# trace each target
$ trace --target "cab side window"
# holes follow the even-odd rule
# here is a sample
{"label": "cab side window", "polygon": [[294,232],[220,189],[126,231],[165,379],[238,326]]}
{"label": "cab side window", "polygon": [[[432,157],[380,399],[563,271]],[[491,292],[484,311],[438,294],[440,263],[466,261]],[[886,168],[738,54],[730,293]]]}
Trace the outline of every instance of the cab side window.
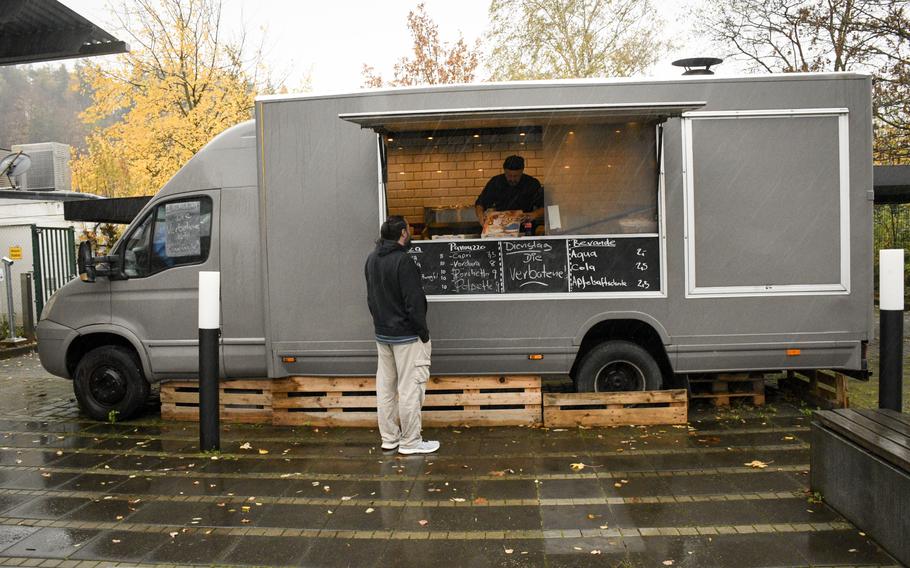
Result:
{"label": "cab side window", "polygon": [[212,202],[208,197],[199,197],[191,199],[167,202],[156,207],[136,229],[129,238],[124,249],[124,272],[131,278],[147,276],[177,266],[199,264],[207,259],[211,242],[211,224]]}

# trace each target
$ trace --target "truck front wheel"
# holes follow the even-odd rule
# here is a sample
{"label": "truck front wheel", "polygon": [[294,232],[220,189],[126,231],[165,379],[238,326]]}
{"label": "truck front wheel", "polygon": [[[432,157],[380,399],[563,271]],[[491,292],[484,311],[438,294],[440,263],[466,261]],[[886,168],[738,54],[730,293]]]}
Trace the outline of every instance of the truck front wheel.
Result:
{"label": "truck front wheel", "polygon": [[121,346],[102,346],[94,349],[85,354],[78,364],[74,376],[74,391],[81,410],[94,420],[124,420],[130,418],[143,407],[149,397],[150,387],[141,370],[139,363],[131,352]]}
{"label": "truck front wheel", "polygon": [[594,347],[584,356],[578,368],[576,379],[577,392],[605,392],[655,390],[660,389],[662,378],[660,367],[648,351],[637,344],[625,341],[611,340]]}

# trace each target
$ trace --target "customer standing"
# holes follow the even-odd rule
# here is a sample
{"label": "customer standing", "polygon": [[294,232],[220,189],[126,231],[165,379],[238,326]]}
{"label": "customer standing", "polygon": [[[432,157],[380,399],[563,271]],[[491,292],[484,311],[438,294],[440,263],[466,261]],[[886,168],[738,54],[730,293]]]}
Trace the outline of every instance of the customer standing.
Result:
{"label": "customer standing", "polygon": [[373,318],[378,354],[378,365],[376,378],[378,421],[384,451],[397,448],[401,455],[433,453],[441,447],[438,441],[423,441],[421,435],[421,409],[430,372],[431,344],[426,322],[427,301],[422,289],[419,270],[406,252],[410,245],[410,226],[401,216],[390,216],[382,225],[376,247],[366,260],[365,273],[369,308]]}

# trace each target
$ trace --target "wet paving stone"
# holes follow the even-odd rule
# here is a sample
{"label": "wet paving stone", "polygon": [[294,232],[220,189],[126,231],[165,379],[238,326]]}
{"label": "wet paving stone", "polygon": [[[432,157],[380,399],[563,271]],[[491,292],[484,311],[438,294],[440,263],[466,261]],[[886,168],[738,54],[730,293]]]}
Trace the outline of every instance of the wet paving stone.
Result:
{"label": "wet paving stone", "polygon": [[2,485],[7,488],[40,490],[57,488],[80,475],[74,472],[53,472],[29,471],[27,472],[16,472],[19,474]]}
{"label": "wet paving stone", "polygon": [[[395,529],[402,531],[504,531],[540,530],[541,526],[541,518],[538,508],[517,506],[451,507],[422,507],[413,506],[404,508],[399,522]],[[428,521],[425,525],[420,524],[422,520]]]}
{"label": "wet paving stone", "polygon": [[5,514],[7,510],[13,509],[34,498],[33,497],[24,495],[0,495],[0,514]]}
{"label": "wet paving stone", "polygon": [[725,476],[734,487],[733,493],[750,493],[773,492],[800,491],[808,489],[808,477],[792,472],[763,471],[759,473]]}
{"label": "wet paving stone", "polygon": [[69,558],[73,560],[106,560],[124,562],[140,562],[149,555],[152,550],[170,541],[171,537],[167,534],[157,533],[148,533],[129,531],[104,531],[91,540],[84,544],[73,554]]}
{"label": "wet paving stone", "polygon": [[550,479],[542,481],[539,485],[539,495],[541,499],[564,499],[587,498],[605,498],[605,494],[601,482],[597,479],[583,479]]}
{"label": "wet paving stone", "polygon": [[334,511],[337,507],[333,505],[322,506],[274,504],[269,507],[257,521],[256,526],[263,527],[317,530],[322,528],[328,520],[330,515],[327,511]]}
{"label": "wet paving stone", "polygon": [[259,566],[302,566],[302,558],[304,554],[310,547],[309,539],[281,537],[251,536],[243,536],[236,539],[236,543],[225,557],[225,561],[230,564],[239,564]]}
{"label": "wet paving stone", "polygon": [[117,500],[113,499],[107,500],[102,499],[93,501],[84,506],[64,515],[61,520],[92,522],[118,522],[129,518],[136,511],[145,505],[141,502],[137,503],[133,503],[123,500]]}
{"label": "wet paving stone", "polygon": [[235,502],[226,500],[222,501],[204,503],[194,502],[153,502],[147,503],[129,518],[130,522],[162,525],[215,527],[220,526],[240,527],[245,526],[258,526],[261,518],[268,514],[269,509],[274,506],[247,501]]}
{"label": "wet paving stone", "polygon": [[[381,564],[381,557],[384,550],[390,545],[391,541],[382,540],[342,539],[324,539],[320,538],[311,540],[308,547],[301,558],[299,566],[304,566],[308,568],[351,568],[389,566],[390,564]],[[399,560],[405,563],[404,557]],[[425,562],[422,566],[428,566]]]}
{"label": "wet paving stone", "polygon": [[165,458],[156,456],[144,455],[122,455],[118,456],[108,456],[112,458],[104,464],[110,469],[116,470],[133,471],[157,471],[165,461]]}
{"label": "wet paving stone", "polygon": [[218,564],[226,555],[236,537],[224,535],[206,535],[201,533],[189,534],[180,533],[159,546],[144,558],[147,562],[164,563],[195,564]]}
{"label": "wet paving stone", "polygon": [[50,558],[66,558],[78,551],[81,546],[99,534],[97,530],[51,528],[44,528],[37,531],[2,551],[3,556]]}
{"label": "wet paving stone", "polygon": [[0,465],[11,466],[23,466],[28,467],[45,466],[61,458],[54,451],[21,450],[7,449],[5,450],[0,450]]}
{"label": "wet paving stone", "polygon": [[37,527],[15,526],[0,526],[0,555],[2,551],[39,530]]}
{"label": "wet paving stone", "polygon": [[343,506],[331,507],[332,514],[326,514],[326,522],[322,530],[355,530],[364,531],[391,530],[397,526],[402,516],[403,507],[378,506],[372,507],[364,505],[362,506]]}
{"label": "wet paving stone", "polygon": [[89,474],[75,475],[70,479],[57,485],[56,489],[64,491],[111,492],[120,484],[127,480],[126,476],[87,473]]}
{"label": "wet paving stone", "polygon": [[541,544],[546,560],[546,567],[568,568],[589,567],[605,568],[603,567],[640,568],[656,566],[652,564],[640,564],[633,561],[634,553],[629,551],[626,547],[624,541],[618,538],[600,538],[562,539],[545,539]]}
{"label": "wet paving stone", "polygon": [[4,515],[15,518],[48,519],[55,520],[91,502],[92,499],[71,497],[36,497],[22,505],[6,511]]}
{"label": "wet paving stone", "polygon": [[455,480],[447,481],[443,479],[433,480],[416,480],[407,491],[405,498],[412,501],[431,500],[447,500],[453,498],[460,498],[471,499],[474,492],[474,483],[469,480]]}
{"label": "wet paving stone", "polygon": [[505,479],[501,480],[477,480],[474,485],[474,498],[481,497],[488,499],[497,499],[501,500],[510,499],[534,499],[538,498],[538,490],[534,480],[516,480]]}
{"label": "wet paving stone", "polygon": [[534,540],[493,541],[475,540],[453,541],[422,540],[391,540],[378,561],[378,566],[399,566],[403,568],[433,566],[446,566],[455,565],[481,568],[492,567],[532,567],[545,566],[543,542]]}
{"label": "wet paving stone", "polygon": [[111,461],[115,456],[108,454],[80,453],[69,453],[62,456],[57,456],[56,460],[52,462],[53,467],[58,468],[92,469],[100,467],[107,462]]}

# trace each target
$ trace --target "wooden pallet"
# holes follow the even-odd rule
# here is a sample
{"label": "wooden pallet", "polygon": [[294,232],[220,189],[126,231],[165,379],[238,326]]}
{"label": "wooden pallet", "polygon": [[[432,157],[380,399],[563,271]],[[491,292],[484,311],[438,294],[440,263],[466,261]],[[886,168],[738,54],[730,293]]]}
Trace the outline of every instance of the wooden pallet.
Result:
{"label": "wooden pallet", "polygon": [[543,410],[544,426],[549,427],[643,425],[674,424],[687,424],[687,393],[685,389],[676,390],[602,393],[549,393],[543,395]]}
{"label": "wooden pallet", "polygon": [[722,407],[730,406],[731,399],[743,399],[755,406],[763,406],[765,401],[764,376],[760,373],[726,373],[728,374],[707,375],[699,377],[692,377],[688,378],[690,399],[703,399],[710,400],[715,406]]}
{"label": "wooden pallet", "polygon": [[[424,426],[446,426],[539,425],[541,421],[541,401],[540,376],[484,376],[454,377],[431,377],[428,383],[422,414]],[[373,427],[377,426],[375,384],[375,377],[292,377],[275,381],[273,388],[273,424],[282,425],[345,426]]]}
{"label": "wooden pallet", "polygon": [[[272,380],[230,380],[221,382],[219,386],[220,420],[227,423],[270,423],[272,418]],[[161,384],[161,418],[165,420],[188,421],[199,421],[199,386],[197,381],[170,381]]]}
{"label": "wooden pallet", "polygon": [[835,371],[823,370],[800,370],[798,371],[787,371],[787,378],[779,381],[779,386],[794,393],[798,397],[817,406],[828,409],[849,408],[849,399],[847,391],[847,377]]}

